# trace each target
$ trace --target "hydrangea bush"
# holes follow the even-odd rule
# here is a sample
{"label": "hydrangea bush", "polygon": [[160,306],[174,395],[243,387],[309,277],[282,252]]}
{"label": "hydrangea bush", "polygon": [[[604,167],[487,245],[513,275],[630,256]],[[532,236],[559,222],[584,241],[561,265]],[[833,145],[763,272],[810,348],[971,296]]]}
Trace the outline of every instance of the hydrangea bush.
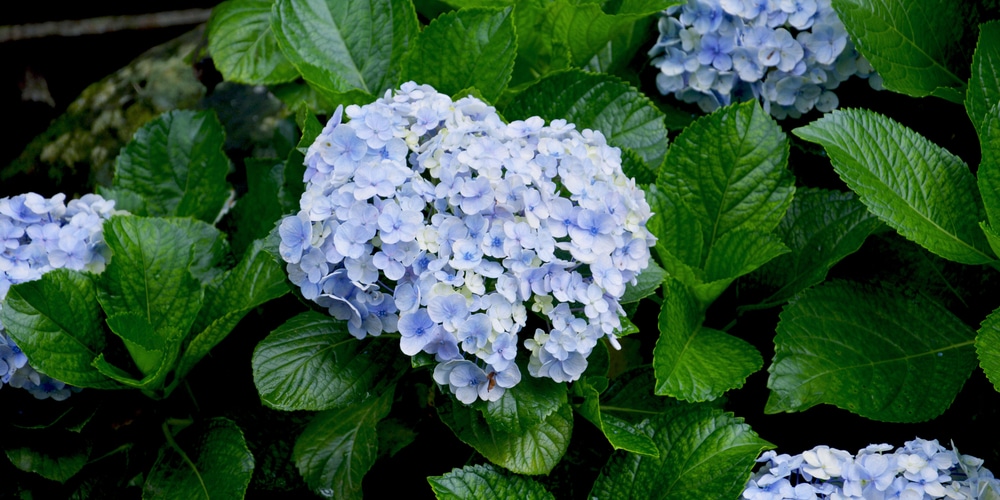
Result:
{"label": "hydrangea bush", "polygon": [[422,352],[435,356],[434,378],[467,404],[478,399],[496,401],[523,376],[515,362],[528,308],[546,317],[549,329],[538,328],[522,344],[529,350],[528,373],[560,382],[577,381],[586,368],[588,356],[602,337],[617,345],[615,333],[621,329],[619,298],[647,264],[654,239],[644,226],[651,213],[641,190],[621,170],[620,150],[609,146],[600,131],[576,130],[574,125],[559,119],[547,126],[539,116],[504,124],[494,109],[473,96],[454,101],[430,87],[409,82],[371,104],[346,108],[350,121],[342,124],[340,107],[306,153],[305,189],[298,214],[282,219],[280,252],[292,282],[301,288],[303,296],[329,310],[356,338],[399,332],[401,351],[410,357]]}
{"label": "hydrangea bush", "polygon": [[[109,252],[102,235],[102,224],[115,213],[113,200],[106,200],[96,194],[88,194],[64,204],[65,194],[59,194],[47,199],[34,192],[11,197],[0,198],[0,234],[3,244],[3,251],[0,255],[0,307],[11,285],[40,279],[44,273],[54,269],[66,269],[98,273],[103,271]],[[0,389],[5,384],[26,390],[39,399],[50,398],[61,401],[70,396],[71,388],[64,383],[39,372],[31,366],[27,357],[5,331],[0,322]]]}
{"label": "hydrangea bush", "polygon": [[837,107],[839,102],[834,90],[852,75],[870,79],[872,87],[881,88],[880,77],[874,73],[870,64],[855,48],[829,0],[689,0],[682,5],[668,8],[658,22],[659,37],[649,52],[653,65],[659,69],[656,79],[657,89],[663,94],[673,94],[677,99],[696,103],[705,111],[748,99],[759,100],[776,118],[797,117],[814,109],[827,113]]}
{"label": "hydrangea bush", "polygon": [[[1000,402],[1000,232],[1000,83],[1000,9],[994,2],[926,0],[666,0],[503,2],[379,0],[226,0],[215,9],[205,33],[207,53],[225,81],[207,90],[201,111],[174,110],[149,120],[117,155],[113,179],[64,192],[96,191],[76,202],[14,193],[31,173],[0,171],[2,274],[0,362],[8,384],[55,391],[43,402],[24,391],[3,389],[0,417],[2,491],[24,498],[390,497],[402,491],[440,498],[996,498],[990,464],[1000,460],[994,425]],[[937,440],[870,446],[853,455],[839,449],[909,439],[914,434]],[[841,83],[855,73],[885,87]],[[62,187],[34,178],[45,197]],[[983,462],[940,447],[951,441]],[[703,105],[699,113],[660,91]],[[67,387],[86,388],[66,401]],[[198,73],[213,83],[203,59]]]}

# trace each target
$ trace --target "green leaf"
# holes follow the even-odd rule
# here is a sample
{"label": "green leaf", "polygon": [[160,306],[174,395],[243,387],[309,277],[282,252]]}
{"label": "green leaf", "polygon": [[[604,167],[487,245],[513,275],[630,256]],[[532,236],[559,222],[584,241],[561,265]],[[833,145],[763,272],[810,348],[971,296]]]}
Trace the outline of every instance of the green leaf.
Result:
{"label": "green leaf", "polygon": [[705,265],[705,281],[710,282],[725,280],[731,280],[749,273],[775,258],[790,251],[775,234],[750,229],[738,228],[722,235],[710,250]]}
{"label": "green leaf", "polygon": [[[939,95],[961,105],[965,82],[948,68],[949,58],[958,48],[966,21],[962,16],[958,3],[948,0],[833,0],[832,4],[860,53],[867,59],[883,78],[885,87],[890,90],[916,97]],[[954,88],[957,92],[938,91],[940,88]]]}
{"label": "green leaf", "polygon": [[292,318],[273,332],[257,346],[252,359],[254,381],[264,404],[274,409],[287,410],[323,410],[350,405],[386,390],[407,367],[408,359],[400,354],[397,342],[387,338],[374,338],[359,340],[348,334],[346,323],[317,312],[307,312]]}
{"label": "green leaf", "polygon": [[217,276],[223,272],[221,265],[228,255],[229,251],[229,246],[225,235],[214,226],[199,220],[188,218],[170,218],[169,222],[176,226],[190,238],[191,257],[192,261],[189,268],[190,273],[202,283],[207,284],[215,280]]}
{"label": "green leaf", "polygon": [[657,13],[669,6],[683,3],[675,1],[647,2],[630,2],[624,5],[617,15],[606,14],[598,3],[590,2],[573,2],[565,0],[558,0],[549,7],[549,15],[553,20],[553,36],[557,39],[566,41],[574,66],[583,67],[589,64],[594,65],[595,57],[600,60],[603,52],[607,51],[609,42],[614,46],[615,42],[620,43],[630,35],[637,20]]}
{"label": "green leaf", "polygon": [[704,242],[701,224],[697,216],[684,202],[679,200],[679,194],[671,190],[660,189],[654,184],[648,187],[646,197],[653,214],[647,224],[647,228],[657,238],[655,250],[664,268],[669,275],[690,286],[701,283],[704,275],[700,268]]}
{"label": "green leaf", "polygon": [[9,335],[29,358],[35,368],[56,379],[78,387],[112,389],[120,387],[90,365],[107,344],[101,322],[101,310],[96,299],[96,287],[89,275],[63,269],[56,269],[45,273],[39,280],[12,285],[0,310],[0,319]]}
{"label": "green leaf", "polygon": [[438,91],[449,95],[471,87],[477,88],[488,102],[495,102],[510,80],[517,51],[517,44],[511,7],[501,9],[471,8],[445,14],[433,20],[415,39],[412,47],[403,59],[401,80],[431,85]]}
{"label": "green leaf", "polygon": [[763,364],[760,354],[752,345],[727,333],[702,326],[704,315],[699,301],[678,281],[670,280],[666,286],[666,301],[659,315],[660,336],[653,351],[653,365],[656,376],[655,393],[693,402],[712,400],[722,395],[725,391],[742,386],[748,376],[761,368]]}
{"label": "green leaf", "polygon": [[264,248],[264,240],[255,240],[236,267],[226,273],[222,279],[209,285],[206,289],[206,297],[204,307],[200,310],[191,330],[195,333],[184,352],[177,369],[178,378],[185,376],[212,348],[224,339],[247,313],[264,303],[282,296],[289,291],[283,266],[276,261]]}
{"label": "green leaf", "polygon": [[150,324],[145,316],[137,312],[127,312],[108,317],[106,321],[112,332],[122,340],[136,365],[144,376],[152,375],[161,370],[164,364],[172,367],[178,353],[181,340],[186,333],[166,326],[163,330],[158,330]]}
{"label": "green leaf", "polygon": [[549,76],[524,90],[504,109],[504,116],[509,119],[525,119],[532,116],[540,116],[545,120],[563,119],[575,124],[578,130],[588,129],[599,130],[604,134],[610,145],[633,150],[649,165],[659,165],[665,155],[667,146],[667,133],[663,115],[645,95],[614,76],[603,74],[592,74],[577,70],[571,70]]}
{"label": "green leaf", "polygon": [[270,20],[273,0],[228,0],[216,6],[213,10],[207,26],[208,48],[216,67],[227,81],[251,84],[273,84],[291,81],[298,77],[298,72],[280,51],[271,29]]}
{"label": "green leaf", "polygon": [[101,277],[102,290],[98,298],[108,317],[131,312],[141,314],[154,330],[174,328],[184,333],[188,332],[202,306],[203,292],[201,284],[188,270],[192,262],[193,245],[198,235],[183,224],[166,219],[131,216],[116,216],[104,224],[104,239],[114,255]]}
{"label": "green leaf", "polygon": [[574,390],[580,391],[585,399],[583,404],[576,409],[583,417],[595,425],[605,436],[615,450],[624,450],[642,455],[658,456],[659,452],[655,445],[650,438],[640,431],[630,422],[602,412],[600,400],[600,389],[592,384],[592,377],[583,377],[574,384]]}
{"label": "green leaf", "polygon": [[1000,102],[1000,21],[992,21],[981,25],[977,46],[973,56],[970,81],[965,100],[965,106],[968,114],[980,137],[981,142],[985,143],[983,130],[989,117],[995,117],[996,113],[990,113]]}
{"label": "green leaf", "polygon": [[946,309],[921,295],[910,296],[894,290],[846,282],[830,282],[802,293],[782,310],[775,340],[775,357],[771,366],[768,386],[772,391],[764,412],[801,411],[820,403],[832,404],[870,419],[894,422],[920,422],[936,417],[948,408],[976,364],[973,347],[975,333]]}
{"label": "green leaf", "polygon": [[143,487],[143,499],[173,499],[177,498],[215,500],[240,499],[244,497],[254,469],[254,457],[248,449],[240,428],[231,420],[224,418],[215,418],[185,430],[174,444],[172,439],[160,449],[159,455]]}
{"label": "green leaf", "polygon": [[[123,205],[115,208],[128,210],[139,215],[166,216],[191,216],[211,224],[218,218],[230,195],[231,189],[226,180],[230,164],[222,149],[225,140],[223,128],[213,112],[208,111],[196,112],[184,110],[175,110],[159,116],[139,129],[117,158],[112,186],[116,192],[130,194],[126,197],[115,198]],[[133,199],[135,194],[144,202],[142,206],[133,206],[126,201]]]}
{"label": "green leaf", "polygon": [[653,417],[637,426],[658,446],[659,457],[652,457],[616,451],[602,470],[588,497],[607,499],[617,498],[676,499],[737,498],[743,489],[758,456],[763,450],[774,448],[771,444],[758,437],[742,419],[716,409],[701,405],[677,405],[662,415]]}
{"label": "green leaf", "polygon": [[868,110],[837,110],[810,124],[794,130],[795,134],[808,141],[821,144],[829,155],[836,171],[870,211],[906,237],[942,257],[965,264],[981,264],[995,260],[977,224],[981,219],[982,203],[976,192],[975,179],[963,161],[910,129],[888,118]]}
{"label": "green leaf", "polygon": [[1000,254],[1000,233],[988,223],[985,221],[980,223],[980,227],[987,239],[988,243],[995,254]]}
{"label": "green leaf", "polygon": [[[690,260],[689,265],[702,268],[718,239],[736,228],[753,229],[768,232],[779,223],[791,202],[794,192],[794,178],[786,168],[789,151],[788,141],[778,125],[754,101],[723,108],[694,122],[676,138],[659,173],[657,184],[676,205],[683,201],[700,225],[702,233],[701,254],[696,262]],[[679,217],[671,214],[665,217]]]}
{"label": "green leaf", "polygon": [[[529,84],[551,73],[569,68],[571,64],[571,57],[568,44],[564,37],[554,37],[554,15],[552,9],[555,4],[547,0],[519,0],[514,10],[515,26],[518,37],[518,51],[512,75],[511,87]],[[495,2],[490,2],[487,6],[495,6]]]}
{"label": "green leaf", "polygon": [[799,189],[785,217],[774,231],[792,252],[778,257],[760,269],[763,281],[777,288],[773,294],[762,302],[762,306],[767,307],[785,302],[800,291],[823,281],[831,268],[842,259],[858,250],[870,234],[879,227],[880,223],[857,198],[854,193],[805,188]]}
{"label": "green leaf", "polygon": [[[547,417],[567,403],[567,395],[566,384],[554,382],[550,379],[531,377],[525,377],[514,387],[506,390],[498,400],[485,403],[483,412],[486,422],[491,428],[514,434],[520,434],[544,421]],[[521,366],[522,371],[526,370]]]}
{"label": "green leaf", "polygon": [[294,460],[303,478],[312,489],[328,491],[331,498],[343,499],[362,498],[361,492],[362,480],[365,474],[376,461],[378,440],[375,425],[391,411],[393,392],[391,386],[378,397],[340,409],[327,411],[317,415],[296,441],[293,453]]}
{"label": "green leaf", "polygon": [[441,419],[455,434],[461,440],[471,446],[493,463],[519,474],[548,474],[560,460],[567,450],[573,427],[573,415],[571,407],[567,404],[560,405],[558,410],[552,413],[543,421],[521,433],[509,433],[489,426],[479,411],[465,405],[453,398],[449,398],[452,404],[443,402],[436,406]]}
{"label": "green leaf", "polygon": [[91,453],[91,447],[86,440],[78,434],[48,429],[43,436],[39,431],[29,432],[29,436],[36,438],[31,441],[31,446],[15,446],[5,443],[5,454],[13,465],[19,470],[36,473],[47,479],[63,483],[73,477],[86,465]]}
{"label": "green leaf", "polygon": [[420,27],[412,3],[406,0],[277,0],[273,9],[271,24],[275,37],[282,51],[310,85],[329,97],[349,92],[363,95],[361,101],[367,101],[396,85],[403,56]]}
{"label": "green leaf", "polygon": [[602,394],[601,409],[604,414],[612,414],[616,417],[633,424],[640,422],[644,419],[660,414],[677,405],[687,404],[673,398],[654,395],[654,390],[656,383],[654,370],[651,366],[647,365],[642,367],[631,369],[612,379],[608,387]]}
{"label": "green leaf", "polygon": [[468,465],[460,469],[455,469],[441,476],[432,476],[427,478],[437,499],[442,500],[462,500],[476,498],[502,498],[534,500],[556,499],[542,485],[529,478],[518,476],[495,468],[488,464],[482,465]]}
{"label": "green leaf", "polygon": [[997,391],[1000,391],[1000,308],[997,308],[982,322],[976,338],[976,350],[980,365],[988,378],[993,384]]}
{"label": "green leaf", "polygon": [[1000,226],[1000,104],[996,104],[988,117],[984,120],[980,134],[982,158],[978,171],[977,183],[983,202],[988,220],[995,226]]}
{"label": "green leaf", "polygon": [[248,193],[238,200],[232,212],[236,227],[232,237],[232,244],[236,255],[241,255],[249,247],[253,240],[263,238],[267,235],[284,213],[280,198],[283,181],[284,162],[273,159],[254,159],[245,160]]}

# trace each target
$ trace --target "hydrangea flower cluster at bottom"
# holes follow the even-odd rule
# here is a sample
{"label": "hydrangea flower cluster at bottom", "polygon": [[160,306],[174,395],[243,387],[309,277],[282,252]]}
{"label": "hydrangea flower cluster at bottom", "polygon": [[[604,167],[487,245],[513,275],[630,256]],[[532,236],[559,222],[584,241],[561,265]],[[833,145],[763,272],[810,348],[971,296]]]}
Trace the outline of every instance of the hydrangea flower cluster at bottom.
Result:
{"label": "hydrangea flower cluster at bottom", "polygon": [[819,446],[794,456],[767,451],[757,461],[766,463],[750,480],[742,495],[746,500],[821,499],[838,500],[852,498],[871,500],[900,499],[904,500],[947,499],[973,500],[998,498],[1000,494],[1000,483],[989,470],[982,467],[983,461],[972,456],[959,454],[956,449],[947,450],[936,441],[916,438],[889,454],[893,447],[887,444],[871,445],[861,450],[854,457],[848,452],[824,446]]}
{"label": "hydrangea flower cluster at bottom", "polygon": [[[300,212],[281,220],[279,249],[292,282],[300,287],[303,295],[346,322],[349,332],[359,338],[398,331],[402,353],[412,357],[422,352],[436,357],[435,381],[449,388],[463,403],[497,399],[522,379],[516,359],[520,343],[530,351],[527,368],[531,375],[563,382],[578,379],[587,365],[587,356],[603,336],[616,345],[615,334],[621,327],[619,298],[648,262],[654,239],[645,226],[651,212],[642,192],[621,170],[621,151],[608,145],[600,131],[582,130],[561,119],[546,125],[539,116],[504,124],[494,108],[471,96],[455,101],[431,87],[410,82],[370,104],[345,108],[350,121],[342,123],[340,109],[306,152],[306,189],[300,200]],[[537,329],[531,338],[518,340],[530,307],[549,323],[549,330]]]}
{"label": "hydrangea flower cluster at bottom", "polygon": [[[99,273],[104,269],[108,254],[102,231],[104,221],[115,214],[114,203],[94,194],[88,194],[64,205],[65,195],[59,194],[47,199],[35,193],[29,193],[0,199],[0,309],[11,285],[40,279],[44,273],[59,268]],[[0,322],[0,389],[4,384],[27,390],[39,399],[65,400],[76,389],[37,371],[31,366],[27,357],[5,331]]]}

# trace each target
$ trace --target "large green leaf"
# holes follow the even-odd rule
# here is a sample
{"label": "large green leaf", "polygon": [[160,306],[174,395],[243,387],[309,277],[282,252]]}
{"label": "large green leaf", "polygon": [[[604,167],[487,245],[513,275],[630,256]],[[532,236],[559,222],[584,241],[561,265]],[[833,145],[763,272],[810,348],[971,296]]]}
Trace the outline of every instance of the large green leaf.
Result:
{"label": "large green leaf", "polygon": [[772,391],[765,409],[767,413],[804,410],[820,403],[832,404],[870,419],[895,422],[920,422],[936,417],[948,408],[976,364],[974,348],[975,332],[943,307],[921,295],[907,295],[891,289],[838,281],[807,290],[783,309],[775,338],[775,357],[771,366],[768,386]]}
{"label": "large green leaf", "polygon": [[391,387],[379,396],[360,403],[318,414],[296,441],[293,453],[294,460],[303,478],[312,489],[329,492],[329,498],[346,499],[362,498],[361,491],[362,479],[376,459],[378,442],[376,424],[389,413],[393,400],[393,391]]}
{"label": "large green leaf", "polygon": [[699,405],[679,405],[640,424],[639,428],[655,443],[659,451],[659,457],[645,456],[618,451],[614,453],[602,470],[588,497],[606,499],[728,499],[739,498],[759,453],[774,446],[758,437],[742,419],[707,406]]}
{"label": "large green leaf", "polygon": [[964,91],[964,81],[949,70],[949,59],[957,49],[966,22],[962,16],[958,3],[951,0],[833,0],[832,4],[858,49],[881,75],[887,89],[917,97],[937,95],[961,104]]}
{"label": "large green leaf", "polygon": [[158,329],[152,326],[145,316],[138,312],[127,312],[108,317],[106,321],[112,332],[122,340],[136,366],[143,376],[158,375],[159,380],[149,380],[149,385],[162,381],[168,369],[172,368],[178,354],[181,340],[187,332],[178,330],[166,325]]}
{"label": "large green leaf", "polygon": [[635,424],[647,418],[660,414],[677,405],[687,404],[673,398],[654,395],[654,390],[656,383],[654,370],[651,366],[647,365],[642,367],[632,369],[625,372],[611,380],[607,388],[601,395],[601,409],[604,414],[611,414],[620,419]]}
{"label": "large green leaf", "polygon": [[82,435],[61,430],[47,429],[43,431],[18,431],[21,439],[30,440],[30,446],[10,445],[11,436],[6,437],[4,451],[13,466],[23,471],[36,473],[47,479],[63,483],[75,475],[86,465],[91,453],[91,446]]}
{"label": "large green leaf", "polygon": [[656,376],[656,395],[668,395],[682,400],[698,402],[715,399],[730,389],[741,387],[748,376],[761,368],[763,364],[762,356],[752,345],[727,333],[702,326],[704,315],[700,301],[688,291],[686,286],[675,280],[670,280],[666,286],[666,299],[659,316],[660,335],[653,352],[653,365]]}
{"label": "large green leaf", "polygon": [[273,408],[284,410],[323,410],[350,405],[386,390],[406,368],[409,360],[399,352],[398,343],[392,339],[374,338],[359,340],[349,334],[345,323],[318,312],[307,312],[294,317],[273,332],[257,346],[252,359],[254,380],[263,403]]}
{"label": "large green leaf", "polygon": [[309,84],[328,97],[337,98],[338,94],[353,92],[361,100],[369,100],[397,84],[402,57],[418,32],[419,26],[412,3],[406,0],[276,0],[270,24],[280,48]]}
{"label": "large green leaf", "polygon": [[731,280],[749,273],[775,258],[790,251],[775,234],[751,229],[738,228],[723,234],[709,251],[705,264],[705,281],[709,283],[722,280]]}
{"label": "large green leaf", "polygon": [[264,248],[264,240],[256,240],[235,268],[227,272],[223,278],[207,287],[204,307],[200,310],[192,328],[194,335],[186,347],[177,368],[177,378],[183,377],[216,345],[226,337],[247,313],[264,303],[282,296],[289,291],[283,267]]}
{"label": "large green leaf", "polygon": [[809,141],[821,144],[829,154],[835,170],[850,188],[857,193],[869,210],[904,236],[942,257],[965,264],[982,264],[995,260],[978,226],[982,212],[982,203],[976,191],[976,181],[963,161],[905,126],[870,110],[835,110],[809,125],[794,130],[795,134]]}
{"label": "large green leaf", "polygon": [[701,260],[704,246],[702,227],[696,214],[679,198],[679,194],[672,190],[664,190],[653,184],[648,187],[646,197],[653,214],[647,224],[647,228],[657,238],[655,250],[663,267],[670,276],[692,287],[701,282],[705,275],[701,269]]}
{"label": "large green leaf", "polygon": [[976,339],[976,349],[980,364],[983,370],[996,389],[1000,392],[1000,307],[991,313],[982,323]]}
{"label": "large green leaf", "polygon": [[[779,223],[791,202],[794,192],[794,178],[786,168],[789,151],[788,141],[778,125],[754,101],[723,108],[694,122],[676,138],[660,170],[657,185],[675,205],[685,204],[700,225],[702,233],[701,254],[697,262],[687,262],[692,266],[702,268],[717,241],[728,232],[740,228],[768,232]],[[699,245],[686,241],[685,245]]]}
{"label": "large green leaf", "polygon": [[985,119],[981,132],[981,142],[982,160],[978,170],[977,184],[982,198],[988,220],[996,227],[1000,227],[1000,103],[992,108],[992,113]]}
{"label": "large green leaf", "polygon": [[[112,190],[106,193],[108,197],[118,201],[116,208],[125,209],[140,215],[165,216],[190,216],[211,223],[217,219],[232,191],[226,180],[230,164],[222,149],[225,140],[223,128],[214,114],[209,111],[196,112],[185,110],[176,110],[164,114],[145,124],[122,150],[116,161]],[[137,206],[129,200],[141,200],[142,204]]]}
{"label": "large green leaf", "polygon": [[[587,128],[601,131],[606,137],[610,145],[630,149],[639,155],[647,165],[658,166],[666,153],[667,143],[667,133],[663,115],[646,96],[626,83],[611,75],[586,73],[577,69],[558,73],[545,78],[521,92],[504,110],[504,116],[509,119],[525,119],[531,116],[540,116],[546,120],[563,119],[575,124],[580,131]],[[644,183],[652,180],[651,173],[646,173]]]}
{"label": "large green leaf", "polygon": [[596,426],[605,436],[614,449],[627,451],[643,455],[658,456],[658,450],[652,440],[629,421],[601,411],[601,404],[600,397],[601,385],[607,385],[607,381],[601,377],[595,378],[603,384],[595,384],[594,377],[584,377],[573,384],[574,391],[584,397],[584,402],[576,409],[582,416]]}
{"label": "large green leaf", "polygon": [[0,311],[0,318],[7,332],[29,358],[34,367],[54,378],[79,387],[113,389],[119,386],[100,373],[90,364],[106,346],[105,335],[101,326],[101,310],[97,301],[96,287],[89,275],[63,269],[56,269],[44,274],[40,280],[13,285],[9,290]]}
{"label": "large green leaf", "polygon": [[431,85],[440,92],[447,94],[455,94],[465,89],[476,88],[488,102],[495,102],[510,80],[517,51],[517,45],[512,8],[502,9],[472,8],[445,14],[433,20],[417,37],[403,61],[401,80]]}
{"label": "large green leaf", "polygon": [[965,101],[966,110],[982,141],[984,136],[983,129],[988,118],[996,113],[990,113],[1000,102],[1000,21],[993,21],[981,25],[978,43],[973,57],[970,81]]}
{"label": "large green leaf", "polygon": [[519,474],[548,474],[560,460],[567,450],[573,427],[573,413],[571,407],[567,404],[562,405],[544,420],[520,433],[511,433],[490,427],[480,412],[459,402],[453,397],[450,403],[444,402],[437,405],[438,413],[442,420],[455,434],[461,440],[474,448],[493,463]]}
{"label": "large green leaf", "polygon": [[548,378],[525,377],[514,387],[506,390],[498,400],[484,403],[483,414],[487,423],[491,428],[515,434],[520,434],[544,421],[551,414],[567,403],[567,393],[565,384],[557,383]]}
{"label": "large green leaf", "polygon": [[246,445],[242,431],[234,422],[225,418],[214,418],[184,431],[176,441],[163,446],[143,487],[143,499],[175,499],[234,500],[243,499],[254,471],[254,458]]}
{"label": "large green leaf", "polygon": [[189,271],[198,234],[191,231],[190,226],[167,219],[117,215],[104,224],[104,239],[114,255],[101,277],[102,291],[97,297],[108,316],[132,312],[141,314],[154,330],[169,327],[187,333],[202,306],[203,292],[201,284]]}
{"label": "large green leaf", "polygon": [[798,190],[791,206],[775,231],[792,253],[778,257],[761,268],[760,275],[763,281],[777,289],[772,295],[763,301],[761,305],[767,307],[785,302],[800,291],[823,281],[831,268],[843,258],[858,250],[869,235],[881,225],[878,219],[872,215],[853,193],[806,188]]}
{"label": "large green leaf", "polygon": [[481,499],[492,498],[502,498],[532,500],[543,500],[556,498],[540,484],[531,479],[511,474],[505,471],[499,470],[488,464],[483,465],[469,465],[459,469],[455,469],[441,476],[427,477],[437,500],[463,500],[477,498]]}
{"label": "large green leaf", "polygon": [[207,29],[209,51],[216,67],[227,81],[251,84],[273,84],[291,81],[297,78],[298,72],[279,50],[272,31],[270,18],[274,0],[228,0],[216,6],[213,10]]}

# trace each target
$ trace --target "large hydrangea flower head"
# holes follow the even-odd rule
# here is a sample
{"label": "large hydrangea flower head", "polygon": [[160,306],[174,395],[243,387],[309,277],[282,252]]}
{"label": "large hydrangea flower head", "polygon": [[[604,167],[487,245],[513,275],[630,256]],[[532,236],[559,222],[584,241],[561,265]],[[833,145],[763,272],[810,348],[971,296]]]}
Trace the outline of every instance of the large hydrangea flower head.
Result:
{"label": "large hydrangea flower head", "polygon": [[[291,281],[300,287],[303,295],[347,323],[350,333],[359,338],[388,332],[400,335],[400,348],[409,357],[423,352],[435,356],[434,378],[464,402],[495,400],[522,379],[516,360],[521,345],[529,351],[529,374],[565,382],[578,379],[587,365],[586,358],[603,336],[616,345],[615,332],[621,329],[619,298],[647,265],[654,239],[645,226],[651,212],[642,192],[621,170],[621,151],[608,145],[601,132],[577,129],[563,119],[546,124],[537,117],[505,123],[491,106],[472,96],[455,101],[427,86],[410,82],[370,104],[339,109],[306,153],[305,191],[300,200],[300,211],[280,221],[280,251]],[[518,334],[526,324],[529,307],[547,320],[549,327],[521,340]]]}
{"label": "large hydrangea flower head", "polygon": [[[104,268],[110,254],[102,235],[103,222],[115,214],[114,203],[92,193],[64,204],[65,194],[58,194],[48,199],[33,192],[12,197],[0,198],[0,307],[10,288],[14,284],[40,279],[44,273],[59,268],[100,273]],[[30,365],[29,360],[4,330],[0,322],[0,388],[5,384],[28,390],[38,399],[52,398],[60,401],[68,397],[72,391],[65,384],[39,372]]]}
{"label": "large hydrangea flower head", "polygon": [[798,117],[814,108],[827,113],[840,103],[833,90],[851,76],[868,78],[873,88],[881,88],[881,81],[868,62],[856,51],[829,0],[688,0],[684,5],[668,8],[658,22],[659,37],[649,53],[653,63],[660,71],[656,78],[657,89],[663,94],[672,94],[680,100],[697,103],[706,112],[739,100],[760,99],[767,110],[777,118]]}
{"label": "large hydrangea flower head", "polygon": [[937,441],[917,438],[890,453],[893,447],[887,444],[871,445],[852,455],[848,452],[824,446],[818,446],[799,455],[791,456],[770,451],[764,453],[757,461],[763,464],[748,483],[742,495],[746,500],[821,499],[837,500],[851,498],[878,499],[950,499],[973,500],[995,498],[1000,492],[1000,483],[984,465],[982,460],[944,448]]}

